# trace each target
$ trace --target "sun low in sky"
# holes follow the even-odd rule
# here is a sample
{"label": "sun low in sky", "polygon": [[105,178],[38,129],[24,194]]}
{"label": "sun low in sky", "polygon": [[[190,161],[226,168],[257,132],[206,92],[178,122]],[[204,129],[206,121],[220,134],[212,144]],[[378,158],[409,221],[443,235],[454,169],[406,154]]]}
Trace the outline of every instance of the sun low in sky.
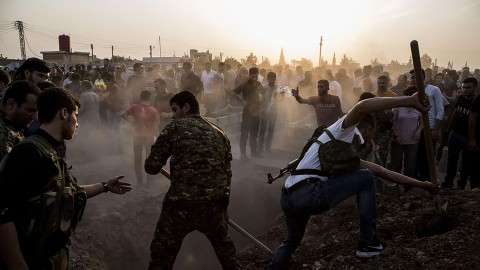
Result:
{"label": "sun low in sky", "polygon": [[395,59],[407,62],[409,55],[409,40],[419,39],[421,50],[438,59],[438,63],[445,66],[450,59],[456,67],[463,66],[467,60],[471,66],[480,67],[480,36],[477,31],[480,24],[480,0],[424,0],[420,1],[410,0],[366,0],[362,1],[350,0],[299,0],[293,1],[271,0],[245,0],[241,1],[219,0],[138,0],[134,1],[114,0],[95,1],[91,0],[76,1],[70,0],[2,0],[0,4],[0,53],[7,57],[19,58],[18,34],[8,26],[14,20],[25,21],[28,45],[27,56],[40,55],[40,51],[58,49],[57,36],[64,33],[71,36],[73,51],[89,51],[90,43],[94,43],[95,53],[100,57],[109,57],[112,44],[116,55],[129,56],[140,58],[148,55],[150,45],[154,46],[154,56],[159,54],[159,35],[161,39],[162,55],[183,55],[193,48],[212,51],[217,56],[221,51],[224,56],[244,57],[252,51],[259,57],[266,56],[275,64],[278,60],[280,48],[284,48],[287,60],[303,57],[310,58],[314,63],[318,63],[320,35],[324,37],[323,57],[330,61],[334,52],[340,57],[345,53],[363,64],[369,63],[371,59],[378,58],[382,63]]}

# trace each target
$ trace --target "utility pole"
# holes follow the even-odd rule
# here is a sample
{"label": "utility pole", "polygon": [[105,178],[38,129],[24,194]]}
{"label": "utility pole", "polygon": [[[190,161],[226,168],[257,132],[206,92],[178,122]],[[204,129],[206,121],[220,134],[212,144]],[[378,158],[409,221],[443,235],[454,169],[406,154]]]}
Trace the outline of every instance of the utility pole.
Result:
{"label": "utility pole", "polygon": [[161,38],[159,35],[159,55],[161,58],[162,54],[161,39]]}
{"label": "utility pole", "polygon": [[322,64],[322,51],[323,41],[323,37],[322,35],[320,39],[319,50],[319,68]]}
{"label": "utility pole", "polygon": [[111,60],[113,63],[114,51],[114,47],[112,44],[111,49],[111,59],[113,60]]}
{"label": "utility pole", "polygon": [[152,57],[152,45],[150,45],[149,48],[149,53],[151,59]]}
{"label": "utility pole", "polygon": [[21,21],[15,21],[15,26],[19,33],[20,48],[21,54],[22,59],[24,60],[26,59],[25,44],[24,27],[23,22]]}
{"label": "utility pole", "polygon": [[223,59],[223,54],[224,53],[220,52],[220,60],[222,63]]}
{"label": "utility pole", "polygon": [[92,65],[94,62],[94,55],[93,48],[93,44],[90,44],[92,59]]}

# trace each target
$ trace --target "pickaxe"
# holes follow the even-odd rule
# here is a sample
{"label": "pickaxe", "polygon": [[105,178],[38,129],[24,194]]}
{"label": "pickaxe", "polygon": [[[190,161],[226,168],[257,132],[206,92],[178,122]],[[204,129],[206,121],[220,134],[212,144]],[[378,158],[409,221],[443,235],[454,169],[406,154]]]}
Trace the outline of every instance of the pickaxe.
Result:
{"label": "pickaxe", "polygon": [[[431,181],[434,185],[438,185],[438,180],[436,168],[434,161],[434,156],[433,143],[432,136],[429,123],[428,112],[423,112],[422,115],[423,132],[425,141],[426,153],[429,169]],[[427,97],[425,93],[424,76],[422,71],[420,55],[418,42],[414,39],[410,44],[412,56],[412,60],[414,67],[415,77],[415,81],[418,95],[421,101],[423,102],[427,101]],[[440,197],[437,193],[434,198],[437,211],[445,211],[447,207],[447,203],[442,206],[441,205]]]}
{"label": "pickaxe", "polygon": [[[238,232],[246,237],[256,244],[258,246],[269,253],[269,254],[273,254],[272,250],[267,246],[266,245],[256,238],[246,230],[236,223],[236,222],[229,218],[228,220],[228,224],[234,229]],[[170,177],[170,173],[166,171],[166,170],[162,168],[160,172],[162,175],[169,179],[171,179]]]}

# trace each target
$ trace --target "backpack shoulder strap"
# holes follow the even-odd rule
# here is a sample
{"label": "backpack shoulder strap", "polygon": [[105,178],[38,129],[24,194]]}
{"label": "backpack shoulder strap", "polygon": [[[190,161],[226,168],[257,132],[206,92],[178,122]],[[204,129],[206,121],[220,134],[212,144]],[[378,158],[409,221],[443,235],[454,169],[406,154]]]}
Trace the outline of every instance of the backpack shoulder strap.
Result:
{"label": "backpack shoulder strap", "polygon": [[337,140],[333,135],[330,130],[329,131],[326,127],[324,130],[324,131],[332,141],[337,141]]}

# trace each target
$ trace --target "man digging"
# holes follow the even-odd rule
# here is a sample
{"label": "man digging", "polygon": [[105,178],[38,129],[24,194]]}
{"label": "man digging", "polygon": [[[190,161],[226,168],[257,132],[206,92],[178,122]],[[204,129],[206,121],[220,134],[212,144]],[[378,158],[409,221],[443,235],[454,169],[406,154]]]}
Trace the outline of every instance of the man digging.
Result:
{"label": "man digging", "polygon": [[[376,230],[375,174],[392,180],[396,178],[408,178],[389,171],[378,165],[360,160],[351,146],[355,143],[364,141],[356,126],[362,119],[371,113],[398,107],[412,107],[424,112],[428,108],[421,103],[417,95],[403,97],[383,97],[367,99],[356,104],[347,114],[325,129],[318,128],[303,150],[301,155],[291,167],[291,176],[288,177],[282,190],[281,204],[286,219],[288,235],[274,254],[267,269],[288,269],[292,255],[299,245],[303,237],[310,216],[326,212],[353,195],[357,195],[360,229],[359,244],[355,254],[359,257],[373,257],[383,253],[384,248],[377,237]],[[410,177],[410,181],[403,181],[434,192],[439,188],[435,185],[427,182],[414,181]]]}

